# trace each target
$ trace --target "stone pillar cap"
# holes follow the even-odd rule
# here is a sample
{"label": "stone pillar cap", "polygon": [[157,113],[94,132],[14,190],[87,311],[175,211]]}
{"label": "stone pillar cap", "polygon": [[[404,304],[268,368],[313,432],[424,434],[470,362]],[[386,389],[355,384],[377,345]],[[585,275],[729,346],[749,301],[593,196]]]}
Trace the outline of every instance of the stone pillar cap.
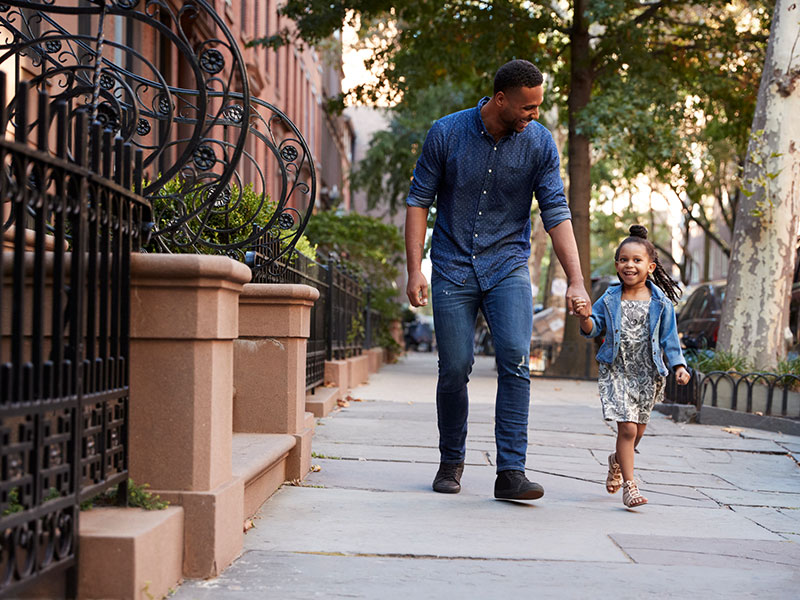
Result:
{"label": "stone pillar cap", "polygon": [[241,294],[240,299],[244,300],[251,299],[268,299],[279,298],[297,300],[303,300],[316,301],[320,294],[318,289],[304,284],[272,284],[250,283],[245,285]]}

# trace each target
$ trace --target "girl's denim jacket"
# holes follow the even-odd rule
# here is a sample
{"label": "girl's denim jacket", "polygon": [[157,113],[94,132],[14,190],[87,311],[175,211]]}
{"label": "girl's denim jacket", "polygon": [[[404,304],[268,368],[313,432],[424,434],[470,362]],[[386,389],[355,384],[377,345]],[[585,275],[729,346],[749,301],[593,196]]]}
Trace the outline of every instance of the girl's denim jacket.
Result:
{"label": "girl's denim jacket", "polygon": [[[665,364],[664,355],[670,370],[679,365],[687,366],[681,349],[678,335],[674,308],[671,302],[659,287],[647,279],[646,284],[652,293],[649,311],[649,327],[653,361],[660,375],[667,376],[669,372]],[[620,330],[622,285],[613,283],[593,305],[591,318],[593,326],[591,331],[588,335],[581,330],[581,334],[585,337],[593,338],[606,332],[605,338],[596,355],[598,362],[611,364],[617,355],[620,344]]]}

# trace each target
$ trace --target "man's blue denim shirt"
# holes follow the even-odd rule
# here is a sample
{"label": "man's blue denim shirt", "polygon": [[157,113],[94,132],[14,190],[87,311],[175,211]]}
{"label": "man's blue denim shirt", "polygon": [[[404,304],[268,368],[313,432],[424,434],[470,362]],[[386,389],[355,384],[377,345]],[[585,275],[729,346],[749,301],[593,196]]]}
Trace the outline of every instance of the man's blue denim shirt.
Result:
{"label": "man's blue denim shirt", "polygon": [[476,107],[448,115],[435,122],[428,133],[413,174],[407,205],[427,208],[437,201],[437,212],[432,241],[431,262],[438,273],[453,283],[462,284],[473,268],[482,289],[490,289],[514,269],[527,263],[530,252],[530,212],[534,192],[538,202],[542,220],[547,231],[571,217],[560,176],[558,152],[550,131],[534,120],[520,133],[514,132],[497,141],[487,132],[479,110],[490,99],[484,96]]}

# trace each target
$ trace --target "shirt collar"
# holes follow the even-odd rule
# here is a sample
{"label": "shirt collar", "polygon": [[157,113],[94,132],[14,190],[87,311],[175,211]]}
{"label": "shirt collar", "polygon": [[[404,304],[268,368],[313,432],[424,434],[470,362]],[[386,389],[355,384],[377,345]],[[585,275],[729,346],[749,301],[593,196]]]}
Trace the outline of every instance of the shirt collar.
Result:
{"label": "shirt collar", "polygon": [[479,100],[477,105],[475,114],[476,124],[479,131],[482,135],[488,135],[486,127],[484,123],[481,115],[481,111],[482,107],[488,103],[491,98],[487,96],[485,96]]}
{"label": "shirt collar", "polygon": [[[488,136],[494,141],[490,134],[489,134],[481,115],[481,109],[492,99],[488,96],[485,96],[480,99],[477,105],[475,114],[476,116],[476,123],[478,130],[481,134],[481,135]],[[509,138],[515,138],[518,134],[515,130],[504,136],[500,139]]]}

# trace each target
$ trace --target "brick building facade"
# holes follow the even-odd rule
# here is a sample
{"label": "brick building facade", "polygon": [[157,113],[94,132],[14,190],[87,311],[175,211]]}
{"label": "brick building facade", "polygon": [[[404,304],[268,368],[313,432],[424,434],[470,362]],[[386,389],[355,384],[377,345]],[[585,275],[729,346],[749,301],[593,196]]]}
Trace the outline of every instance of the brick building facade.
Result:
{"label": "brick building facade", "polygon": [[[328,99],[341,93],[342,69],[341,41],[337,34],[323,50],[306,47],[283,46],[277,50],[261,46],[243,47],[250,41],[272,35],[286,27],[291,28],[292,22],[278,13],[279,0],[216,0],[216,9],[225,19],[228,26],[240,36],[249,77],[251,94],[274,105],[284,112],[300,130],[311,150],[317,170],[318,195],[317,202],[320,209],[339,203],[347,210],[350,206],[350,194],[346,176],[352,162],[353,132],[348,119],[327,113],[325,107]],[[267,180],[274,180],[275,173],[267,172]]]}

